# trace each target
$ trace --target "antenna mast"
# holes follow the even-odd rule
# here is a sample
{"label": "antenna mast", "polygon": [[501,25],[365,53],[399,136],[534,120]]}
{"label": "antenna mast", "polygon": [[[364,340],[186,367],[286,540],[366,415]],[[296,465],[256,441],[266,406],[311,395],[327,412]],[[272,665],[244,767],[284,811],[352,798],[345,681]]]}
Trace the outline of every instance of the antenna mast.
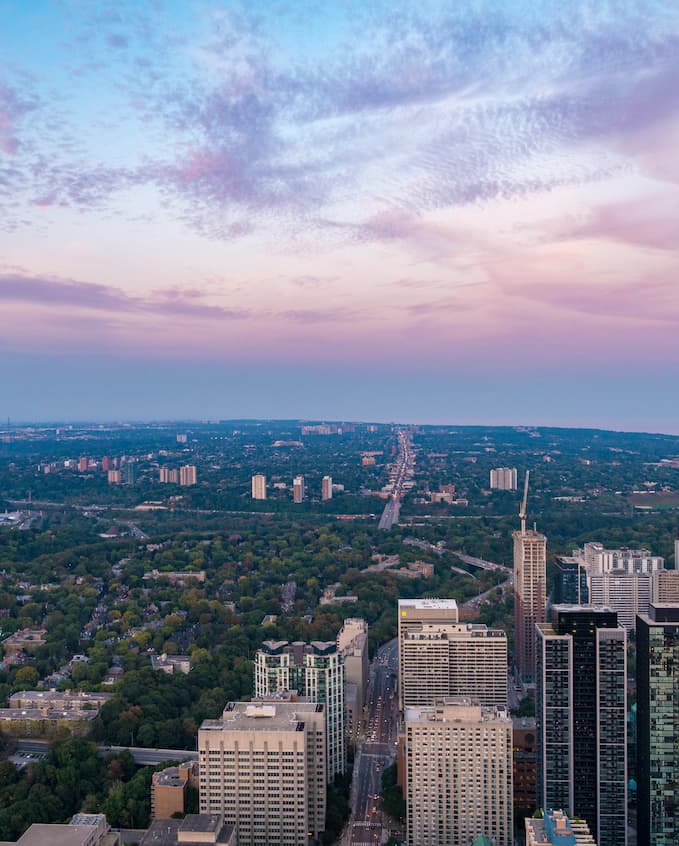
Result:
{"label": "antenna mast", "polygon": [[529,481],[529,470],[526,470],[525,477],[523,498],[520,507],[519,515],[521,522],[521,533],[523,536],[526,532],[526,512]]}

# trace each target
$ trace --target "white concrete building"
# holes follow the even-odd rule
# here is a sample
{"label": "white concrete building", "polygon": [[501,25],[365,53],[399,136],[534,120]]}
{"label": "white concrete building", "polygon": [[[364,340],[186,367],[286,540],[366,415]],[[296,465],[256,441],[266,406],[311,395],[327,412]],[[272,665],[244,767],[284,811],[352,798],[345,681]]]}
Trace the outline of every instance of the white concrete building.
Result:
{"label": "white concrete building", "polygon": [[517,468],[500,467],[502,468],[495,468],[490,470],[490,488],[496,490],[517,490]]}
{"label": "white concrete building", "polygon": [[266,492],[266,476],[262,474],[257,474],[252,476],[251,481],[252,500],[266,500],[267,497]]}

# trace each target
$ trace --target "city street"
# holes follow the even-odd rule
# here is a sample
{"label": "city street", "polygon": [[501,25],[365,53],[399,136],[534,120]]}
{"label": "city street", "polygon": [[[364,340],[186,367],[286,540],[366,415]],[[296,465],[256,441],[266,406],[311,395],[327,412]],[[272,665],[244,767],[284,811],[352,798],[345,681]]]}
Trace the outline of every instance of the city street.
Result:
{"label": "city street", "polygon": [[381,782],[383,770],[395,760],[396,747],[398,704],[396,693],[397,661],[397,643],[395,639],[381,647],[371,665],[364,724],[364,736],[359,742],[355,758],[351,800],[352,812],[344,842],[356,846],[366,843],[380,843],[384,826],[389,823],[380,809]]}

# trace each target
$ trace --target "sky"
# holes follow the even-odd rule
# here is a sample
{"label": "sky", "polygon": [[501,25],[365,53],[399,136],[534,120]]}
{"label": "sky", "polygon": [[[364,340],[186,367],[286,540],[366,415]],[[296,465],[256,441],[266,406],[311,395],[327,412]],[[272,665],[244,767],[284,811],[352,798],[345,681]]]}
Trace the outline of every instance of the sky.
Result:
{"label": "sky", "polygon": [[85,0],[0,0],[0,417],[21,420],[215,418],[255,417],[581,426],[679,433],[679,155],[679,3],[650,0],[418,0],[186,2],[89,2]]}

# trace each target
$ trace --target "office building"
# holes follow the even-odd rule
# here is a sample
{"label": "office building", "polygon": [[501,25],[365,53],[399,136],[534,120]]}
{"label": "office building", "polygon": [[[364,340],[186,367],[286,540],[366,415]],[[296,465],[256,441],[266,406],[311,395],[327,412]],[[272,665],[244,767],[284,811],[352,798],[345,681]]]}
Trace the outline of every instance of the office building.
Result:
{"label": "office building", "polygon": [[323,705],[326,722],[327,768],[328,779],[332,781],[336,774],[343,774],[346,769],[346,734],[344,712],[344,664],[335,642],[289,643],[285,641],[265,641],[255,655],[254,670],[254,699],[263,699],[284,691],[294,691],[309,701]]}
{"label": "office building", "polygon": [[180,468],[179,475],[179,484],[182,486],[191,486],[197,484],[197,476],[196,467],[191,465],[185,465]]}
{"label": "office building", "polygon": [[321,493],[321,497],[323,501],[332,499],[333,492],[333,488],[332,477],[327,475],[322,478]]}
{"label": "office building", "polygon": [[554,587],[552,597],[552,604],[568,604],[585,605],[589,603],[589,591],[587,579],[587,566],[576,558],[568,556],[557,556],[555,560]]}
{"label": "office building", "polygon": [[512,842],[512,721],[505,710],[483,707],[461,698],[434,707],[406,708],[404,715],[404,743],[406,815],[407,825],[406,843],[410,846],[469,846],[475,838],[485,834],[497,846],[509,846]]}
{"label": "office building", "polygon": [[660,570],[652,574],[651,579],[651,602],[656,605],[661,604],[670,604],[679,605],[679,570]]}
{"label": "office building", "polygon": [[500,467],[502,468],[495,468],[490,470],[490,488],[496,490],[517,490],[517,468]]}
{"label": "office building", "polygon": [[357,735],[362,710],[365,704],[369,673],[368,624],[363,618],[346,618],[337,638],[337,649],[344,662],[346,727],[350,739],[354,740]]}
{"label": "office building", "polygon": [[637,645],[637,846],[677,846],[679,830],[679,604],[651,605],[648,614],[638,616],[636,633]]}
{"label": "office building", "polygon": [[616,612],[618,616],[618,621],[628,631],[633,631],[637,614],[647,613],[650,601],[652,573],[632,573],[622,570],[618,571],[614,570],[598,574],[588,574],[588,583],[589,603],[594,606],[605,606]]}
{"label": "office building", "polygon": [[554,606],[552,623],[537,624],[537,668],[536,717],[538,752],[537,773],[537,806],[546,809],[558,808],[585,820],[599,846],[626,846],[626,828],[627,750],[626,745],[626,632],[610,609],[576,606]]}
{"label": "office building", "polygon": [[547,810],[542,812],[542,817],[525,819],[526,837],[526,846],[597,846],[586,822],[578,819],[571,819],[561,810]]}
{"label": "office building", "polygon": [[225,823],[234,826],[239,843],[290,846],[308,846],[310,839],[319,837],[325,826],[326,798],[325,710],[321,704],[296,702],[257,703],[229,702],[221,719],[204,721],[198,732],[198,746],[200,781],[200,812],[222,814]]}
{"label": "office building", "polygon": [[514,556],[514,632],[515,636],[514,657],[518,675],[525,682],[532,683],[535,679],[535,625],[545,622],[546,604],[546,536],[534,530],[525,530],[525,519],[521,531],[513,532]]}
{"label": "office building", "polygon": [[293,478],[293,501],[296,503],[300,503],[304,500],[305,496],[305,483],[304,478],[301,474]]}
{"label": "office building", "polygon": [[257,474],[252,476],[251,482],[252,498],[254,500],[266,500],[267,496],[266,491],[266,476],[262,474]]}
{"label": "office building", "polygon": [[616,549],[607,549],[599,542],[589,542],[581,549],[573,550],[573,557],[588,566],[592,574],[598,574],[613,571],[625,571],[631,573],[651,573],[664,568],[664,559],[659,556],[654,556],[649,549],[629,549],[624,547]]}
{"label": "office building", "polygon": [[402,634],[399,686],[403,707],[432,706],[449,697],[468,697],[482,705],[507,707],[508,669],[507,635],[504,630],[493,630],[482,624],[460,623],[421,623],[418,628],[411,627]]}

